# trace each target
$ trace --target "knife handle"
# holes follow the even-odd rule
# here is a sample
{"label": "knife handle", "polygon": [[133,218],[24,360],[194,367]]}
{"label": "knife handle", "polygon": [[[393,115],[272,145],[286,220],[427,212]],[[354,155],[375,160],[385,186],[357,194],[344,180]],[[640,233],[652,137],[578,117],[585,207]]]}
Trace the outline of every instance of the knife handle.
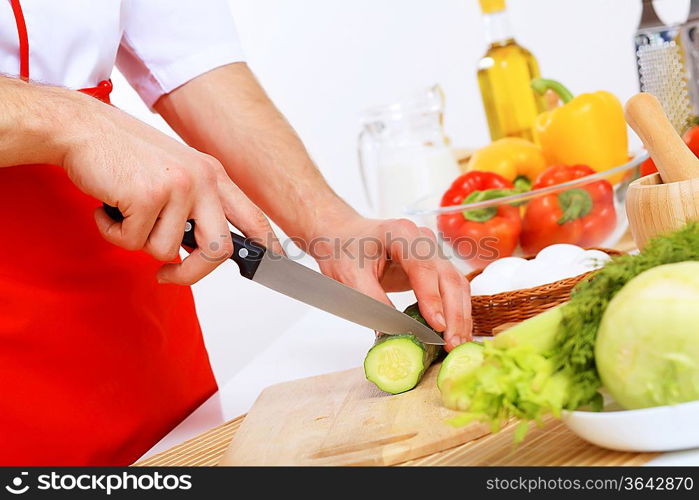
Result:
{"label": "knife handle", "polygon": [[[230,258],[238,265],[240,274],[246,278],[252,280],[263,256],[266,251],[265,247],[247,238],[236,233],[230,232],[231,238],[233,242],[233,252]],[[194,220],[189,219],[186,224],[182,242],[182,246],[189,251],[198,248],[194,232],[195,224]],[[103,207],[108,216],[113,220],[117,222],[122,222],[125,218],[118,208],[103,203]]]}

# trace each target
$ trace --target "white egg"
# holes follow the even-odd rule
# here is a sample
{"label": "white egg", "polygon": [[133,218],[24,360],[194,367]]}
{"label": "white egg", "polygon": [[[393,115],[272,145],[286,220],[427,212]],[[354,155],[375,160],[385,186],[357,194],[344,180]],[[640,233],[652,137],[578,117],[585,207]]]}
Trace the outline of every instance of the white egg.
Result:
{"label": "white egg", "polygon": [[520,266],[516,275],[512,278],[511,289],[514,290],[529,288],[542,284],[542,274],[545,270],[545,266],[535,260],[531,260]]}
{"label": "white egg", "polygon": [[490,264],[484,269],[483,274],[489,275],[493,273],[510,278],[514,276],[522,265],[527,262],[526,259],[518,257],[504,257],[506,258],[498,259]]}
{"label": "white egg", "polygon": [[486,275],[483,273],[474,278],[470,283],[471,293],[473,295],[492,295],[506,291],[509,286],[509,280],[508,280],[500,275],[493,273],[490,275]]}
{"label": "white egg", "polygon": [[597,250],[587,250],[573,261],[573,266],[579,266],[587,271],[593,270],[602,267],[611,260],[610,256],[604,252]]}
{"label": "white egg", "polygon": [[546,261],[550,264],[562,264],[571,263],[582,254],[586,251],[578,246],[570,244],[554,244],[543,249],[536,255],[536,260],[542,260]]}
{"label": "white egg", "polygon": [[481,274],[472,279],[470,283],[470,287],[471,295],[474,296],[483,295],[487,295],[486,291],[487,285],[487,279]]}
{"label": "white egg", "polygon": [[551,283],[580,274],[577,268],[568,263],[562,264],[551,263],[548,259],[544,260],[535,259],[530,261],[527,265],[521,267],[516,277],[513,278],[513,289],[519,289],[530,288]]}
{"label": "white egg", "polygon": [[590,272],[592,270],[591,269],[585,266],[579,264],[575,264],[569,268],[569,276],[566,277],[573,277]]}
{"label": "white egg", "polygon": [[570,277],[575,276],[579,273],[573,268],[569,264],[564,268],[550,268],[541,275],[541,284],[546,284],[553,283],[560,280],[566,279]]}

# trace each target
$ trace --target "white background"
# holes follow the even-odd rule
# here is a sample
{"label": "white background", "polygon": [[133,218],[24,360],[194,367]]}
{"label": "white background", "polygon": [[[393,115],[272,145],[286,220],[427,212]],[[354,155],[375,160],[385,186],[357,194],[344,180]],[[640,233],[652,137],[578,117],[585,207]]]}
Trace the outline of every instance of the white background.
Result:
{"label": "white background", "polygon": [[[360,111],[372,105],[387,103],[433,83],[440,83],[447,94],[446,130],[455,145],[473,148],[489,141],[475,76],[475,63],[485,50],[478,0],[230,0],[230,4],[249,63],[275,102],[295,127],[334,190],[363,212],[367,207],[360,185],[355,149]],[[605,89],[625,100],[638,90],[632,38],[640,17],[641,0],[508,0],[510,15],[518,41],[537,56],[544,76],[561,80],[576,93]],[[308,308],[267,291],[239,277],[233,264],[223,266],[194,287],[198,308],[214,369],[220,384],[238,372],[254,352],[302,318]],[[119,74],[114,74],[114,104],[167,132],[168,128],[158,116],[151,114]],[[656,0],[656,9],[666,22],[682,21],[686,16],[689,0]],[[367,332],[367,346],[371,340],[371,332]]]}

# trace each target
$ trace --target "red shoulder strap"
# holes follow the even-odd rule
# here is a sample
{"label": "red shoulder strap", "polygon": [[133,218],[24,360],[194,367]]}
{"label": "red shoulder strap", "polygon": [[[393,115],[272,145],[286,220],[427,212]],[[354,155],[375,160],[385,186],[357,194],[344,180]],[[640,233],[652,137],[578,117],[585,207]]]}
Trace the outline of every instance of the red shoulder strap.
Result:
{"label": "red shoulder strap", "polygon": [[20,0],[11,0],[11,5],[15,18],[17,27],[19,42],[20,68],[20,79],[27,81],[29,78],[29,49],[27,29],[21,5],[20,4]]}
{"label": "red shoulder strap", "polygon": [[[20,69],[20,78],[25,81],[29,81],[29,45],[26,24],[21,5],[19,0],[10,0],[16,23],[19,41]],[[95,87],[86,89],[82,89],[82,92],[97,98],[109,104],[109,98],[112,88],[111,80],[106,80],[101,82]]]}

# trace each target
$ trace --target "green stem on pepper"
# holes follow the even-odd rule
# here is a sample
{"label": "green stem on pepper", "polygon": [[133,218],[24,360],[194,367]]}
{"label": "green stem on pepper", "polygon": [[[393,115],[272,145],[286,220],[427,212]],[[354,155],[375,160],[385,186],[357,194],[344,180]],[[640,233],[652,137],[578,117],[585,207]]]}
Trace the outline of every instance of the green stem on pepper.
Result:
{"label": "green stem on pepper", "polygon": [[531,191],[533,182],[532,180],[525,176],[518,176],[514,181],[514,185],[516,192],[521,193]]}
{"label": "green stem on pepper", "polygon": [[554,80],[541,78],[532,79],[531,85],[532,89],[539,94],[542,95],[548,90],[554,91],[559,97],[564,105],[571,101],[574,97],[573,93],[569,89],[559,82]]}
{"label": "green stem on pepper", "polygon": [[[512,189],[490,189],[486,190],[478,190],[471,193],[464,199],[463,203],[464,205],[492,200],[516,194],[517,191]],[[497,213],[498,208],[495,206],[476,209],[462,211],[464,218],[474,222],[486,222],[494,217]]]}
{"label": "green stem on pepper", "polygon": [[562,225],[566,223],[585,216],[592,210],[593,204],[591,196],[586,190],[578,188],[573,188],[558,194],[558,203],[563,213],[557,224]]}

